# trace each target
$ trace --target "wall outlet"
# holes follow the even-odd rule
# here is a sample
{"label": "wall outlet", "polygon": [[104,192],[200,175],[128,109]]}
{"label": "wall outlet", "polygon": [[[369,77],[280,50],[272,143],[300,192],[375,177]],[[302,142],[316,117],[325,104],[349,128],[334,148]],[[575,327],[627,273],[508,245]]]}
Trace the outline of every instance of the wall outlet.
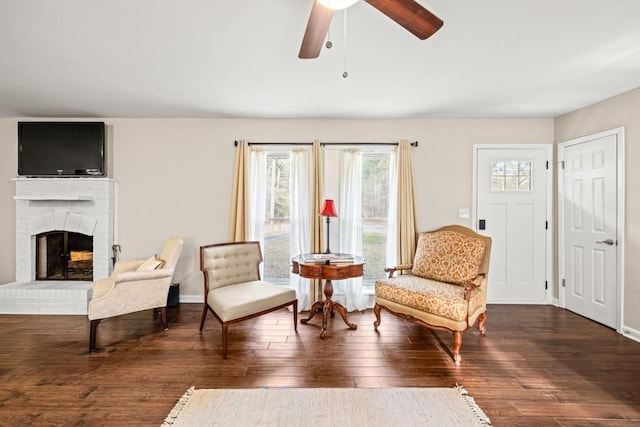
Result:
{"label": "wall outlet", "polygon": [[468,219],[469,217],[469,209],[467,208],[460,208],[459,211],[459,218],[462,219]]}

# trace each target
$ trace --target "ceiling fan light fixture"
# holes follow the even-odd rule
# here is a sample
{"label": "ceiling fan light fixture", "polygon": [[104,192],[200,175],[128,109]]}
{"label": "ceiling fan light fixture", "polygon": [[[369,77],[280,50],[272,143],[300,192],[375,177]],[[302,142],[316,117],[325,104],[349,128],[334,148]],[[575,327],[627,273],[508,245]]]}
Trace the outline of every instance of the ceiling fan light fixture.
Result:
{"label": "ceiling fan light fixture", "polygon": [[317,0],[317,2],[329,9],[336,10],[346,9],[359,1],[360,0]]}

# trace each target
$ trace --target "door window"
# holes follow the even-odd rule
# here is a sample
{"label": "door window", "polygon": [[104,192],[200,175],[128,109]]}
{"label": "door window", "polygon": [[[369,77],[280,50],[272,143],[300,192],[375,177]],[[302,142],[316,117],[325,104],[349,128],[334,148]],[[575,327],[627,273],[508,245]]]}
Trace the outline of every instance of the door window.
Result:
{"label": "door window", "polygon": [[528,192],[532,191],[532,160],[491,160],[491,191],[496,192],[523,191]]}

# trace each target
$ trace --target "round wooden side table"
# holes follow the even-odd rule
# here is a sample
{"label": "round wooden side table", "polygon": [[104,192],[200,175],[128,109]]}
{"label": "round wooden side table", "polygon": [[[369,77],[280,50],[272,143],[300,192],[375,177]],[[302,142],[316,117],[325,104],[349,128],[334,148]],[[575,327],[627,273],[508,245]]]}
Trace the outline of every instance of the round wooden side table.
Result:
{"label": "round wooden side table", "polygon": [[317,301],[312,305],[309,317],[300,320],[301,324],[305,324],[313,318],[315,314],[321,311],[323,316],[320,338],[325,338],[327,322],[327,317],[330,313],[333,316],[335,310],[339,313],[346,324],[353,330],[357,329],[357,324],[349,322],[345,307],[341,304],[332,300],[333,290],[332,280],[342,280],[359,277],[363,275],[364,258],[359,256],[353,256],[353,262],[335,262],[333,263],[329,260],[319,263],[319,261],[306,262],[302,254],[292,258],[293,268],[293,273],[309,279],[319,279],[324,280],[324,284],[323,291],[325,299],[321,301]]}

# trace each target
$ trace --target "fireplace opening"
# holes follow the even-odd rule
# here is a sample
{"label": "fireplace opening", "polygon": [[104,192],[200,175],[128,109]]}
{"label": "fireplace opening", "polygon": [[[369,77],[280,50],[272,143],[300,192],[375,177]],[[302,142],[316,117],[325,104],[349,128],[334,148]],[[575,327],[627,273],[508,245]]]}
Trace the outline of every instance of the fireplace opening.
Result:
{"label": "fireplace opening", "polygon": [[64,231],[52,231],[36,235],[36,280],[80,280],[89,281],[93,280],[93,237],[79,233]]}

